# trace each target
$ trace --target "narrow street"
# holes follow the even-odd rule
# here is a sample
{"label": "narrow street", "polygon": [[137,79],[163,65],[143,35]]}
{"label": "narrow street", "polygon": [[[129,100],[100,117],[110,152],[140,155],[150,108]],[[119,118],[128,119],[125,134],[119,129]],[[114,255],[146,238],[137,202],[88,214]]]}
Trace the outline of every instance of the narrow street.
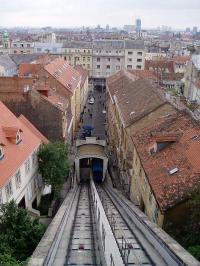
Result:
{"label": "narrow street", "polygon": [[85,138],[83,136],[84,131],[83,126],[90,126],[94,129],[90,132],[92,137],[96,137],[100,139],[105,139],[105,116],[106,118],[105,109],[105,91],[100,90],[98,89],[94,89],[92,93],[89,94],[94,97],[94,104],[89,104],[87,100],[87,102],[83,112],[85,112],[84,113],[82,117],[80,125],[80,129],[77,135],[77,139]]}

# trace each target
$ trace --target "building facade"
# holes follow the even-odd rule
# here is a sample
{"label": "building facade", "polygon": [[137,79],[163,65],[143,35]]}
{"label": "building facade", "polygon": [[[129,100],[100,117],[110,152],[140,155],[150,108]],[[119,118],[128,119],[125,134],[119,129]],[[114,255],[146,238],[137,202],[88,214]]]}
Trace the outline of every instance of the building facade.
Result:
{"label": "building facade", "polygon": [[26,208],[34,212],[33,207],[38,205],[39,203],[43,186],[41,177],[38,173],[38,168],[37,151],[42,143],[48,143],[48,140],[27,120],[24,116],[16,117],[12,114],[2,102],[0,102],[1,117],[0,120],[0,137],[1,141],[0,150],[0,167],[1,171],[0,190],[0,205],[14,199],[19,206]]}

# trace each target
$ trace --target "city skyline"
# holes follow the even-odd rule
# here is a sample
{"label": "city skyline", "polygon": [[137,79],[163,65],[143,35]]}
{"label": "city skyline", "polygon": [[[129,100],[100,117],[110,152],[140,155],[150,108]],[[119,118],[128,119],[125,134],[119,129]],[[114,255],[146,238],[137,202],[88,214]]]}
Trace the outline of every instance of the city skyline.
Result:
{"label": "city skyline", "polygon": [[108,24],[113,27],[121,27],[127,24],[135,24],[135,20],[138,16],[142,21],[142,27],[147,28],[154,28],[159,26],[166,25],[175,29],[182,29],[195,26],[200,27],[200,19],[199,15],[200,9],[200,1],[196,0],[186,1],[177,0],[175,1],[171,0],[161,3],[157,0],[152,1],[149,7],[149,0],[141,0],[140,2],[133,0],[126,0],[122,1],[116,0],[108,0],[110,1],[98,0],[93,1],[91,0],[75,0],[73,3],[62,0],[45,0],[41,1],[37,0],[30,2],[23,0],[16,0],[11,2],[7,2],[0,0],[1,7],[0,14],[1,19],[0,22],[0,27],[13,27],[17,26],[26,27],[43,27],[47,26],[58,27],[77,27],[86,26],[94,27],[98,24],[104,27]]}

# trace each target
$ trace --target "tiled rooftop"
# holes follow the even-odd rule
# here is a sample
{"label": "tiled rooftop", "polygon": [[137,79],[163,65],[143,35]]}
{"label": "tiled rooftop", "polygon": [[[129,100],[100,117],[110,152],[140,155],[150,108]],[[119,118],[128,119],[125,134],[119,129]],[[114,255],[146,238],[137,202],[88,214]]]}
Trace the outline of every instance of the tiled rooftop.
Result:
{"label": "tiled rooftop", "polygon": [[62,84],[65,88],[73,93],[76,88],[81,80],[81,77],[78,71],[76,71],[73,67],[66,63],[64,59],[60,58],[57,58],[43,68],[49,73],[49,74],[53,76],[56,80]]}
{"label": "tiled rooftop", "polygon": [[121,116],[124,127],[128,127],[136,121],[143,117],[157,108],[163,105],[165,102],[156,91],[152,84],[146,80],[142,79],[135,79],[131,74],[126,71],[121,71],[107,78],[107,84],[108,90],[111,96],[114,100]]}
{"label": "tiled rooftop", "polygon": [[[142,130],[133,136],[132,138],[140,158],[147,177],[156,199],[162,211],[165,211],[187,198],[188,194],[200,183],[200,127],[187,113],[180,113],[177,115],[171,115],[158,119],[150,126]],[[157,151],[151,155],[150,151],[156,142],[159,143],[169,143],[166,147]],[[173,174],[169,174],[171,170]]]}

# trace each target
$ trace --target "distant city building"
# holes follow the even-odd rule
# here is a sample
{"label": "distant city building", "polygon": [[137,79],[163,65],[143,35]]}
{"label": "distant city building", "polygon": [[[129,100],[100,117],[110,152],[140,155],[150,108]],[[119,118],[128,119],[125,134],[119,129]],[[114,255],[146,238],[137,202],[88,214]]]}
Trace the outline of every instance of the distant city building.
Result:
{"label": "distant city building", "polygon": [[195,34],[198,32],[198,28],[195,26],[194,26],[192,31],[194,35]]}
{"label": "distant city building", "polygon": [[135,25],[124,25],[123,29],[125,29],[123,30],[129,33],[131,33],[135,31]]}
{"label": "distant city building", "polygon": [[190,28],[188,26],[186,29],[186,32],[190,33],[188,32],[190,32]]}
{"label": "distant city building", "polygon": [[142,19],[138,18],[136,20],[135,30],[136,29],[137,36],[140,37],[141,35],[141,20]]}

